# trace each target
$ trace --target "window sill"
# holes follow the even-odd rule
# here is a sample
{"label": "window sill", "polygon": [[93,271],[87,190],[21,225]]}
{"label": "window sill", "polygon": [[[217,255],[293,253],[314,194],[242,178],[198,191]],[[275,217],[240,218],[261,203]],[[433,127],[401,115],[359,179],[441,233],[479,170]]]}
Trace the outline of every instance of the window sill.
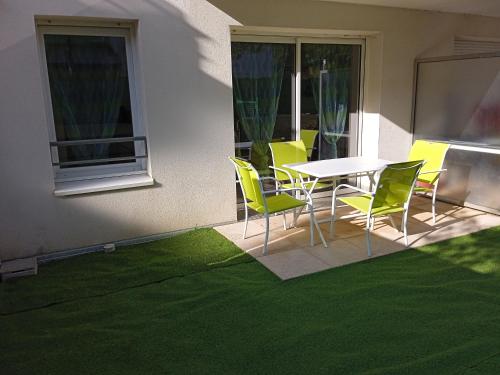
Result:
{"label": "window sill", "polygon": [[88,180],[62,182],[56,183],[54,194],[56,196],[65,196],[98,192],[123,189],[146,186],[150,186],[154,184],[154,179],[150,176],[146,174],[139,175],[131,175],[115,177],[99,178]]}

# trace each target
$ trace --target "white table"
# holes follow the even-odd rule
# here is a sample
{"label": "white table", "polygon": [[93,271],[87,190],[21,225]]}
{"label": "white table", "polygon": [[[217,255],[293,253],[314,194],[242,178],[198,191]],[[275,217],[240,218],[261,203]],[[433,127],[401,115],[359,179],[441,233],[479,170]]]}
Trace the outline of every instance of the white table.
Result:
{"label": "white table", "polygon": [[[345,177],[350,176],[358,176],[367,175],[370,179],[372,185],[374,182],[374,174],[392,162],[382,159],[377,159],[362,157],[347,157],[349,158],[330,159],[299,163],[284,164],[283,167],[287,168],[299,173],[300,179],[303,187],[307,192],[303,175],[307,175],[312,179],[312,183],[308,191],[308,198],[312,201],[312,192],[320,179]],[[321,240],[325,244],[321,231],[319,232]],[[311,235],[311,242],[314,240]]]}
{"label": "white table", "polygon": [[370,175],[393,162],[382,159],[375,159],[363,157],[346,157],[348,158],[330,159],[299,163],[285,164],[283,166],[299,173],[309,175],[317,180],[325,178],[330,178],[366,174]]}

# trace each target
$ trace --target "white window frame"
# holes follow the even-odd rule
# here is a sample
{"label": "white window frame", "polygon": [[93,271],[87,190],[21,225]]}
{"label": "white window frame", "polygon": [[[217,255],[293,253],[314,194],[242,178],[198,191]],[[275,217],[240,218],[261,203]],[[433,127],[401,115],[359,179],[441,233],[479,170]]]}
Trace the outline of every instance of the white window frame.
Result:
{"label": "white window frame", "polygon": [[360,66],[359,77],[357,122],[355,126],[354,132],[349,138],[349,145],[351,156],[361,156],[361,138],[363,121],[364,92],[366,40],[358,36],[354,37],[322,36],[302,36],[258,35],[233,33],[231,36],[231,42],[270,43],[295,44],[295,79],[292,83],[292,119],[291,123],[292,131],[292,138],[295,137],[295,140],[300,140],[301,118],[301,48],[303,43],[324,44],[334,44],[357,45],[361,46]]}
{"label": "white window frame", "polygon": [[297,50],[296,54],[297,58],[297,67],[296,86],[298,87],[297,91],[297,105],[296,112],[298,134],[296,140],[300,140],[300,118],[301,110],[300,106],[301,84],[301,67],[302,61],[300,60],[302,44],[332,44],[355,45],[360,45],[360,60],[358,90],[358,106],[356,122],[352,134],[349,135],[349,142],[350,156],[361,156],[361,144],[362,124],[364,92],[364,72],[365,66],[364,61],[365,57],[366,41],[362,38],[350,38],[328,37],[310,37],[301,37],[297,38]]}
{"label": "white window frame", "polygon": [[[57,142],[51,97],[47,63],[45,50],[44,35],[73,35],[96,36],[116,36],[125,38],[130,101],[132,115],[133,137],[147,137],[143,124],[138,95],[136,61],[137,55],[134,30],[133,26],[123,25],[117,26],[113,23],[96,26],[84,26],[80,24],[72,26],[66,24],[54,26],[45,23],[37,24],[37,33],[40,56],[48,129],[50,142]],[[57,165],[53,167],[55,182],[58,183],[107,177],[114,177],[146,173],[148,168],[148,158],[138,158],[135,162],[131,163],[85,166],[70,168],[61,168]],[[139,141],[134,142],[136,155],[145,155],[147,151],[147,140],[143,142]],[[50,147],[51,156],[54,161],[58,162],[57,147]]]}

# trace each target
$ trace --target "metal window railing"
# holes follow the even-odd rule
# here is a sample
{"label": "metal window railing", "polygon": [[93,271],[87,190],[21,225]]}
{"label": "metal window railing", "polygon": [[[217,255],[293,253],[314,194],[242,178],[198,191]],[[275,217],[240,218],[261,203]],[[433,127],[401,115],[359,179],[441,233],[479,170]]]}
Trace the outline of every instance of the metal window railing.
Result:
{"label": "metal window railing", "polygon": [[[73,166],[93,164],[122,161],[130,161],[136,159],[148,159],[148,153],[147,142],[145,136],[138,136],[134,137],[123,137],[111,138],[89,139],[81,140],[59,141],[53,141],[49,142],[51,153],[51,161],[53,166]],[[56,150],[60,147],[77,146],[97,144],[126,143],[124,142],[143,142],[144,148],[144,154],[140,155],[122,156],[102,158],[70,161],[59,161],[58,152],[53,152],[54,147]],[[57,158],[53,158],[55,154]]]}

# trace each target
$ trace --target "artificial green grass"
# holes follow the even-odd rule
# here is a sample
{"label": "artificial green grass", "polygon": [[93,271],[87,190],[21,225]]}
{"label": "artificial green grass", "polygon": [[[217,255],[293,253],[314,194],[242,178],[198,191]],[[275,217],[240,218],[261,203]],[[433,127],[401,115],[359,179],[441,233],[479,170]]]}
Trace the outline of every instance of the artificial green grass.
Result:
{"label": "artificial green grass", "polygon": [[0,289],[0,315],[43,307],[64,301],[104,295],[121,290],[140,286],[154,282],[161,282],[167,279],[252,260],[250,256],[244,253],[235,245],[212,229],[199,229],[165,239],[134,246],[121,247],[115,252],[106,254],[101,252],[49,263],[40,267],[39,275],[35,279],[27,278],[3,284]]}
{"label": "artificial green grass", "polygon": [[[0,298],[11,301],[0,317],[0,366],[2,374],[184,374],[188,373],[213,374],[289,374],[293,373],[358,374],[497,374],[500,363],[500,227],[468,236],[287,281],[281,281],[257,262],[239,254],[233,245],[211,230],[199,231],[161,242],[120,249],[115,253],[84,256],[40,267],[40,276],[0,285]],[[101,283],[112,285],[99,295],[98,284],[93,278],[94,264],[99,265],[97,275]],[[72,271],[77,273],[82,264],[89,276],[74,279]],[[43,308],[37,293],[41,293],[53,303]],[[178,241],[176,255],[171,255],[170,241]],[[155,250],[159,259],[151,264],[150,258]],[[147,270],[152,264],[155,271],[153,278]],[[133,264],[129,259],[131,253],[136,254]],[[76,282],[79,288],[68,288]],[[86,292],[79,296],[78,289]]]}

